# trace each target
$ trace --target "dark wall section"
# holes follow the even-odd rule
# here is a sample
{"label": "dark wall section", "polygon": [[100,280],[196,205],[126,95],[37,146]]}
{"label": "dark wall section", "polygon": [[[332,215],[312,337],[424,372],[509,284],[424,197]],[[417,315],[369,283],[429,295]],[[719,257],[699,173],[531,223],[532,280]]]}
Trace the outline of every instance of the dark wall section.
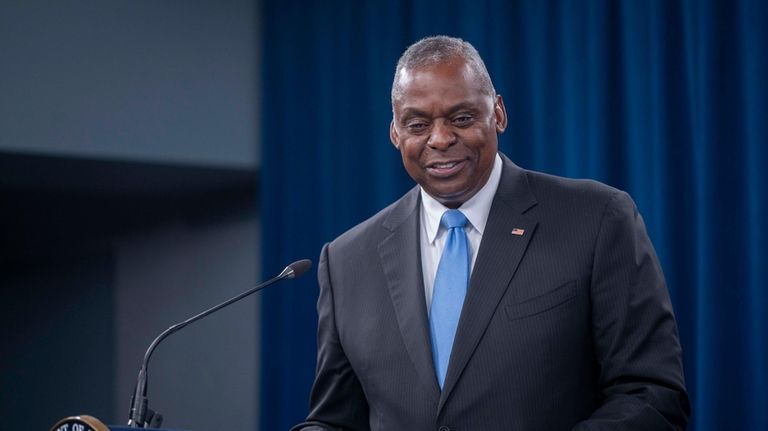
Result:
{"label": "dark wall section", "polygon": [[[3,346],[0,365],[0,417],[23,417],[30,430],[48,428],[62,416],[89,413],[115,425],[127,421],[128,400],[143,353],[152,338],[168,326],[253,285],[257,271],[257,243],[256,172],[249,170],[0,154],[0,284]],[[167,426],[191,429],[254,429],[257,412],[258,329],[255,300],[249,300],[189,328],[162,345],[154,358],[150,397],[153,407],[165,414]],[[229,396],[210,398],[216,392]]]}
{"label": "dark wall section", "polygon": [[61,417],[86,412],[102,417],[111,417],[114,388],[113,353],[111,346],[114,335],[113,300],[112,289],[114,261],[111,252],[94,250],[88,253],[72,249],[71,253],[28,261],[10,268],[4,264],[0,270],[0,283],[3,298],[0,302],[0,313],[3,317],[2,332],[2,365],[0,375],[0,386],[4,395],[0,407],[0,415],[6,422],[23,423],[23,429],[46,430]]}
{"label": "dark wall section", "polygon": [[0,152],[0,216],[5,222],[0,228],[0,258],[7,259],[64,253],[72,247],[95,246],[110,246],[111,235],[125,234],[155,226],[180,217],[192,218],[199,223],[206,223],[217,218],[222,209],[212,203],[228,206],[244,204],[240,201],[247,198],[250,206],[255,207],[256,170],[157,163],[103,160],[99,159],[18,154]]}

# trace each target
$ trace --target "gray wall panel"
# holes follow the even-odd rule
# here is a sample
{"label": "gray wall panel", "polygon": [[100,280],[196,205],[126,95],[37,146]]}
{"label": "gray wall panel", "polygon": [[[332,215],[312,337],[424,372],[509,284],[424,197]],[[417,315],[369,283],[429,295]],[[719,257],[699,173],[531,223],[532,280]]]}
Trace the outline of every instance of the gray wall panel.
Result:
{"label": "gray wall panel", "polygon": [[248,168],[258,167],[256,122],[257,24],[255,3],[251,1],[45,1],[33,0],[0,2],[0,57],[3,65],[0,74],[0,150],[46,154]]}
{"label": "gray wall panel", "polygon": [[[117,251],[116,292],[116,363],[117,389],[115,412],[120,422],[126,420],[130,397],[144,352],[153,338],[168,327],[253,286],[256,280],[258,256],[253,246],[258,240],[258,228],[252,218],[219,221],[216,225],[175,224],[121,241]],[[258,343],[259,333],[257,315],[258,297],[245,299],[173,334],[157,348],[150,363],[149,405],[166,417],[164,425],[170,428],[208,430],[224,429],[241,430],[255,429],[258,400]]]}

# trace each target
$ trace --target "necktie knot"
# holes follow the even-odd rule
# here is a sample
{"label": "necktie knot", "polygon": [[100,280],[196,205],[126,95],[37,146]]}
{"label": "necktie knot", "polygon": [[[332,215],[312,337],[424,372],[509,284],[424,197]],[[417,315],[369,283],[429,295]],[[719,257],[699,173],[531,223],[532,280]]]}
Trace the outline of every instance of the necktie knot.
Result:
{"label": "necktie knot", "polygon": [[467,224],[467,219],[465,215],[460,211],[455,209],[449,209],[442,214],[441,220],[441,224],[448,229],[456,227],[463,227]]}

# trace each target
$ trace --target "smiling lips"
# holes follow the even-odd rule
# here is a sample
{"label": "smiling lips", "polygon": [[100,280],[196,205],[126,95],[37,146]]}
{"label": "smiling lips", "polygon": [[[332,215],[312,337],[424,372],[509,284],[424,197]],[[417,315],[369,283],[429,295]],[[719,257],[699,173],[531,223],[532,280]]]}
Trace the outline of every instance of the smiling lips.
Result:
{"label": "smiling lips", "polygon": [[445,178],[454,175],[462,169],[466,163],[466,160],[453,160],[455,161],[435,162],[429,163],[426,167],[427,172],[431,175],[436,177]]}

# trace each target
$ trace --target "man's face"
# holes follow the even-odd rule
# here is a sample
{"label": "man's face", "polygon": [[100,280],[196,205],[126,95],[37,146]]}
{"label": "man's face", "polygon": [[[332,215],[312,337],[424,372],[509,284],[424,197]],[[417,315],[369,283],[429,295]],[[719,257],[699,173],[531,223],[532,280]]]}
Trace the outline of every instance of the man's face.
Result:
{"label": "man's face", "polygon": [[479,81],[464,59],[456,58],[434,65],[412,70],[403,70],[398,80],[402,95],[393,102],[394,114],[390,129],[390,138],[395,147],[400,150],[404,166],[409,175],[428,193],[448,208],[457,208],[481,189],[490,176],[498,146],[497,133],[503,132],[507,123],[506,113],[500,95],[495,98],[484,92]]}

